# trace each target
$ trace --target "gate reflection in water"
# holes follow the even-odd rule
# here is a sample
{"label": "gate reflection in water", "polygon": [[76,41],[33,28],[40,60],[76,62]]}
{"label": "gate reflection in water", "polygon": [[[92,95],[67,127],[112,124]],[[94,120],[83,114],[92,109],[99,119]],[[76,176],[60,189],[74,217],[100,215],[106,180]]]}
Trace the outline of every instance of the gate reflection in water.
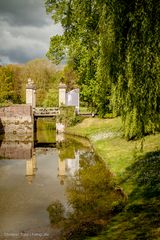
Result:
{"label": "gate reflection in water", "polygon": [[[63,135],[55,135],[54,131],[44,130],[40,132],[40,140],[36,138],[36,145],[32,140],[31,136],[6,135],[1,139],[0,148],[0,225],[0,234],[3,232],[19,232],[26,231],[31,229],[44,227],[50,225],[47,209],[48,205],[54,200],[60,200],[67,208],[67,203],[65,195],[65,190],[67,181],[65,181],[68,176],[72,177],[79,167],[79,159],[81,154],[85,151],[90,151],[90,149],[69,139],[65,140]],[[50,136],[50,139],[49,139],[45,136]],[[53,136],[51,140],[51,135]]]}

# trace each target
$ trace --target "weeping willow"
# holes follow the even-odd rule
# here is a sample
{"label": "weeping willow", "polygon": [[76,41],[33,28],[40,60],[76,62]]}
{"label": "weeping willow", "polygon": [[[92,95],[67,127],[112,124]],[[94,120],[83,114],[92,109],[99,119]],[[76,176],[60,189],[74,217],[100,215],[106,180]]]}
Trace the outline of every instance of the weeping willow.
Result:
{"label": "weeping willow", "polygon": [[140,138],[147,134],[154,133],[160,130],[160,108],[159,104],[160,100],[160,44],[159,40],[160,32],[160,0],[60,0],[45,0],[47,11],[52,14],[52,17],[56,23],[60,22],[64,29],[63,36],[56,36],[51,39],[51,44],[48,55],[51,60],[54,59],[60,61],[64,55],[66,48],[68,56],[73,65],[73,69],[77,72],[79,79],[78,83],[80,87],[82,100],[93,106],[99,115],[103,116],[112,110],[114,114],[121,115],[124,123],[124,136],[128,139]]}
{"label": "weeping willow", "polygon": [[[117,72],[114,76],[115,81],[114,84],[114,93],[117,98],[115,102],[119,104],[119,108],[124,122],[124,134],[129,139],[138,138],[150,133],[154,133],[160,129],[160,108],[159,104],[160,100],[160,45],[159,41],[160,31],[160,4],[158,1],[148,0],[141,1],[139,0],[127,2],[119,1],[119,7],[120,11],[115,7],[116,12],[115,27],[115,39],[117,47],[116,50],[116,54],[117,60],[113,62],[113,67],[118,66]],[[117,105],[113,107],[117,108]],[[116,6],[118,6],[117,2]]]}

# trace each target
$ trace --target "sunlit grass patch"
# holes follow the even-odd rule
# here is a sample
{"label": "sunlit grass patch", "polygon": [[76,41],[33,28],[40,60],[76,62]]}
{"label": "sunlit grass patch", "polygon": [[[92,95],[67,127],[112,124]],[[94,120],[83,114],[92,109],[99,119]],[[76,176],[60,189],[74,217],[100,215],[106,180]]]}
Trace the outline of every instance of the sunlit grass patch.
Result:
{"label": "sunlit grass patch", "polygon": [[96,134],[106,132],[115,132],[120,131],[120,130],[122,127],[121,119],[120,118],[108,119],[101,119],[96,117],[94,118],[90,117],[92,118],[87,118],[83,120],[84,121],[80,123],[73,127],[67,128],[67,133],[69,133],[79,135],[85,137],[89,137]]}

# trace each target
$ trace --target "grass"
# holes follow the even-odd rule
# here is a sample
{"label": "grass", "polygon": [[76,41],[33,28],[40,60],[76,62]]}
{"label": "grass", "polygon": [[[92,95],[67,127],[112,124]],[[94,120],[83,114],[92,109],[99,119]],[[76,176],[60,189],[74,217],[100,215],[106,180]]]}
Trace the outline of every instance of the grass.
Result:
{"label": "grass", "polygon": [[92,112],[86,107],[80,107],[80,109],[79,109],[81,114],[84,114]]}
{"label": "grass", "polygon": [[[76,125],[77,126],[67,128],[66,132],[70,134],[81,136],[89,139],[97,154],[104,160],[111,170],[117,177],[121,177],[125,171],[127,167],[128,167],[134,162],[135,156],[145,155],[146,153],[158,150],[160,147],[160,134],[153,135],[147,136],[143,139],[143,150],[142,147],[142,140],[131,141],[127,141],[123,138],[122,133],[122,123],[120,118],[109,119],[89,118],[85,118],[84,121]],[[108,137],[103,136],[104,132],[106,135],[111,132],[116,134],[112,137]],[[102,133],[102,138],[100,137]],[[97,135],[97,140],[96,138]]]}
{"label": "grass", "polygon": [[132,190],[129,195],[128,202],[123,211],[115,217],[107,227],[105,233],[97,238],[97,239],[101,240],[108,239],[114,240],[119,239],[131,239],[158,240],[160,239],[160,203],[159,199],[160,195],[160,174],[159,176],[160,168],[160,151],[156,151],[147,153],[136,158],[136,159],[126,170],[126,177],[124,180],[125,183],[130,185],[131,182],[132,186]]}
{"label": "grass", "polygon": [[[105,162],[113,173],[117,182],[124,190],[128,196],[128,202],[123,211],[115,216],[106,228],[105,232],[101,235],[90,239],[95,240],[102,240],[107,239],[114,240],[121,239],[138,240],[142,239],[147,240],[160,240],[160,204],[159,200],[160,194],[160,134],[146,136],[143,140],[127,141],[123,138],[121,118],[109,119],[87,118],[81,123],[73,127],[67,129],[67,133],[87,137],[90,141],[96,152]],[[113,134],[106,135],[112,132]]]}
{"label": "grass", "polygon": [[92,118],[87,118],[83,120],[84,121],[80,123],[73,127],[71,127],[67,128],[66,132],[74,135],[78,135],[83,137],[87,137],[90,139],[91,136],[98,133],[106,131],[112,131],[117,132],[115,131],[120,131],[122,127],[121,119],[120,118],[110,119],[104,119],[94,118],[90,117]]}

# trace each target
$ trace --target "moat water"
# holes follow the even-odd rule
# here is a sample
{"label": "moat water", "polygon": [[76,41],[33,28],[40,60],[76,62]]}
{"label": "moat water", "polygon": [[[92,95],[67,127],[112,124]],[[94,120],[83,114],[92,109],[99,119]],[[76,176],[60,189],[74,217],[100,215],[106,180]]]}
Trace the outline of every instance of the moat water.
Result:
{"label": "moat water", "polygon": [[30,136],[19,135],[2,135],[0,141],[0,236],[12,233],[22,233],[30,230],[31,229],[42,228],[50,225],[50,223],[47,208],[53,201],[58,200],[67,208],[68,207],[65,192],[68,178],[72,177],[79,167],[79,163],[82,155],[90,153],[92,151],[88,143],[83,144],[83,143],[75,138],[68,137],[56,134],[54,130],[44,129],[38,131],[34,141],[32,141]]}

